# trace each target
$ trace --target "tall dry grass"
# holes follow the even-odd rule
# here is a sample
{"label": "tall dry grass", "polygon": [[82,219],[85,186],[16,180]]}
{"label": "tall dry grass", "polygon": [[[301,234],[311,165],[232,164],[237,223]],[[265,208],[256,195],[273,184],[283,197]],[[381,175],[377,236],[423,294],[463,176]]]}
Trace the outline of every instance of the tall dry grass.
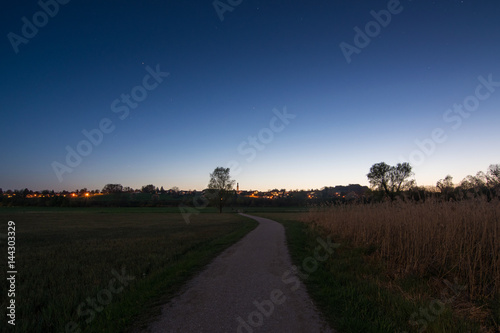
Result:
{"label": "tall dry grass", "polygon": [[432,277],[455,279],[462,285],[466,285],[466,291],[471,300],[490,299],[500,293],[500,200],[488,201],[479,199],[456,202],[441,202],[434,200],[427,200],[423,203],[407,202],[389,202],[374,204],[359,204],[316,208],[305,214],[302,220],[336,237],[348,241],[356,246],[373,246],[376,250],[373,255],[382,258],[390,273],[397,277],[403,277],[412,274],[423,278]]}

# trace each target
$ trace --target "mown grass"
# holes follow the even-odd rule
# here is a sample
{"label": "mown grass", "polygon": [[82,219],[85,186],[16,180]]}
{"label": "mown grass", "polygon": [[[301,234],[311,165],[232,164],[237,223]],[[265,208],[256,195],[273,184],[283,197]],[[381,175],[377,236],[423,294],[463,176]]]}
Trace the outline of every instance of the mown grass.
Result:
{"label": "mown grass", "polygon": [[[318,268],[304,280],[309,293],[332,327],[340,332],[475,332],[481,332],[481,326],[479,321],[471,319],[463,313],[457,312],[454,307],[461,291],[461,286],[442,280],[422,278],[414,275],[398,278],[391,276],[383,260],[374,256],[378,248],[369,244],[361,246],[299,220],[304,218],[296,214],[284,213],[262,213],[257,215],[276,220],[285,226],[288,245],[294,264],[301,267],[304,259],[312,256],[317,245],[317,237],[330,237],[340,245],[325,262],[318,262]],[[435,287],[443,293],[435,293]],[[490,332],[494,329],[491,325]]]}
{"label": "mown grass", "polygon": [[[122,209],[76,210],[0,210],[0,216],[4,223],[5,234],[7,221],[12,220],[16,222],[16,260],[17,264],[16,317],[16,332],[79,332],[123,332],[153,312],[156,306],[178,291],[185,282],[223,250],[238,240],[255,227],[257,223],[234,214],[202,214],[190,216],[190,224],[186,224],[181,214],[154,212],[148,209]],[[133,278],[125,285],[115,281],[115,288],[124,287],[119,293],[109,293],[109,283],[116,277],[112,270]],[[1,308],[6,309],[6,284],[2,282],[0,291],[2,295]],[[6,260],[1,260],[0,271],[6,272]],[[88,298],[97,300],[97,306],[88,304]],[[64,329],[69,322],[74,322],[72,329]],[[4,242],[0,248],[6,254],[6,246]],[[8,327],[2,324],[2,330]]]}

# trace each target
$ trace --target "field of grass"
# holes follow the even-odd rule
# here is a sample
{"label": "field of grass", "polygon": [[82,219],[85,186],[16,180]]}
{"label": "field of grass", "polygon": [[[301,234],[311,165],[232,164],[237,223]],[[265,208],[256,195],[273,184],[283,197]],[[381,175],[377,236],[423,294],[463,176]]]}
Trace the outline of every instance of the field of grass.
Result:
{"label": "field of grass", "polygon": [[[242,208],[245,212],[282,222],[286,229],[288,246],[295,264],[300,268],[305,259],[312,256],[317,245],[317,237],[330,237],[341,246],[304,280],[309,292],[332,326],[341,332],[496,332],[500,319],[499,288],[499,249],[500,207],[498,201],[488,202],[478,200],[458,203],[428,201],[424,204],[408,203],[322,207],[305,212],[302,208]],[[4,228],[0,233],[6,233],[8,220],[16,221],[16,260],[17,264],[16,317],[16,332],[122,332],[147,321],[191,277],[218,254],[256,226],[256,222],[233,214],[214,214],[212,209],[202,209],[199,214],[192,214],[188,225],[177,208],[0,208]],[[4,260],[0,260],[0,271],[6,272],[6,239],[0,239]],[[0,284],[1,308],[6,308],[6,284]]]}
{"label": "field of grass", "polygon": [[[400,244],[408,242],[405,246],[419,252],[423,261],[429,258],[426,254],[427,249],[436,257],[441,249],[452,256],[444,261],[445,265],[453,259],[464,260],[467,252],[474,257],[476,269],[487,269],[489,274],[488,284],[490,288],[499,281],[494,276],[497,265],[486,266],[481,260],[497,260],[499,252],[485,252],[486,247],[498,245],[498,203],[465,203],[460,207],[445,203],[440,207],[430,202],[426,205],[407,204],[414,207],[386,204],[371,206],[348,206],[317,209],[302,215],[286,213],[260,213],[256,215],[276,220],[285,226],[290,253],[295,264],[300,268],[305,258],[312,257],[319,237],[324,239],[330,237],[340,245],[325,262],[318,262],[317,269],[304,280],[310,294],[331,325],[340,332],[494,332],[498,331],[499,313],[498,295],[491,294],[491,288],[484,294],[477,293],[479,287],[470,288],[471,281],[465,270],[460,276],[459,262],[451,263],[448,269],[438,269],[439,265],[427,270],[400,270],[395,264],[405,268],[407,264],[401,253],[402,249],[391,242],[389,246],[384,243],[384,238]],[[453,228],[449,225],[443,227],[455,236],[446,243],[438,234],[443,233],[443,228],[439,224],[455,223]],[[397,235],[406,234],[410,239],[397,240]],[[476,245],[465,242],[462,238],[473,238]],[[475,298],[471,298],[471,291],[476,291]],[[391,262],[390,255],[399,259]],[[438,214],[439,218],[431,217],[432,213]],[[471,219],[471,215],[476,215],[476,219]],[[392,226],[394,233],[389,232]]]}
{"label": "field of grass", "polygon": [[[12,220],[16,223],[16,267],[18,271],[16,285],[16,332],[87,332],[122,332],[158,311],[157,307],[180,288],[184,283],[218,254],[256,227],[256,222],[234,214],[218,214],[204,213],[190,216],[190,223],[186,224],[181,214],[170,209],[127,208],[93,209],[66,209],[6,208],[0,210],[3,229],[0,233],[7,233],[7,221]],[[1,247],[4,257],[0,262],[0,272],[6,272],[7,250],[4,238]],[[1,283],[0,289],[4,319],[6,306],[6,283]],[[0,330],[8,329],[2,322]]]}

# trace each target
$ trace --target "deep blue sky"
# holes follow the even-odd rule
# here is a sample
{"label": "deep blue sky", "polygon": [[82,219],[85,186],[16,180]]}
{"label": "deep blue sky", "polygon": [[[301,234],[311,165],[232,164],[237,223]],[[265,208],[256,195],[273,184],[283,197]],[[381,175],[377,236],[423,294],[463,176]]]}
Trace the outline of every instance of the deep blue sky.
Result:
{"label": "deep blue sky", "polygon": [[[66,4],[25,44],[20,43],[16,54],[8,36],[10,32],[22,36],[23,16],[31,22],[41,8],[35,0],[5,3],[0,14],[3,40],[0,46],[2,80],[0,90],[2,160],[0,167],[0,187],[4,189],[101,189],[107,183],[118,183],[136,188],[150,183],[159,186],[201,190],[208,184],[210,171],[234,161],[233,176],[243,189],[305,189],[352,183],[367,184],[366,176],[372,164],[382,161],[391,164],[409,160],[413,165],[418,185],[431,185],[450,173],[456,182],[499,161],[500,85],[478,89],[482,100],[466,118],[448,109],[467,100],[473,103],[480,76],[500,83],[500,4],[496,1],[400,1],[399,13],[391,15],[391,22],[377,31],[373,30],[371,41],[347,62],[339,45],[344,42],[354,46],[355,26],[365,31],[365,25],[375,19],[369,12],[387,9],[388,1],[243,1],[220,19],[211,1],[91,1],[73,0]],[[86,139],[82,131],[96,129],[103,118],[111,119],[113,128],[70,173],[62,173],[59,181],[53,168],[54,161],[66,165],[67,146],[76,149],[79,142]],[[148,68],[170,73],[122,120],[111,108],[112,102],[142,84]],[[435,128],[441,128],[447,138],[427,154],[417,152],[416,140],[429,140]],[[268,129],[277,109],[282,112],[296,116],[284,126],[278,121],[273,122],[276,131],[270,139]],[[258,150],[250,147],[249,136],[258,137],[259,132],[266,142]]]}

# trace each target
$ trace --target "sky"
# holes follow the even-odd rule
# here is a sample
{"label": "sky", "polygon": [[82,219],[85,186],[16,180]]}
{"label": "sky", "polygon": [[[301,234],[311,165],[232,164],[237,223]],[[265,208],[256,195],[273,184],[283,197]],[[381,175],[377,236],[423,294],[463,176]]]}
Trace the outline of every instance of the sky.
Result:
{"label": "sky", "polygon": [[317,189],[327,186],[354,184],[369,185],[366,176],[372,164],[410,162],[418,185],[432,185],[450,173],[456,182],[500,162],[498,149],[500,112],[500,3],[491,0],[435,1],[344,1],[330,0],[294,1],[225,0],[217,1],[119,1],[45,0],[5,3],[0,14],[3,40],[0,44],[1,143],[0,188],[44,190],[102,189],[105,184],[116,183],[135,188],[150,184],[160,187],[203,190],[209,182],[209,174],[218,166],[228,167],[241,189]]}

